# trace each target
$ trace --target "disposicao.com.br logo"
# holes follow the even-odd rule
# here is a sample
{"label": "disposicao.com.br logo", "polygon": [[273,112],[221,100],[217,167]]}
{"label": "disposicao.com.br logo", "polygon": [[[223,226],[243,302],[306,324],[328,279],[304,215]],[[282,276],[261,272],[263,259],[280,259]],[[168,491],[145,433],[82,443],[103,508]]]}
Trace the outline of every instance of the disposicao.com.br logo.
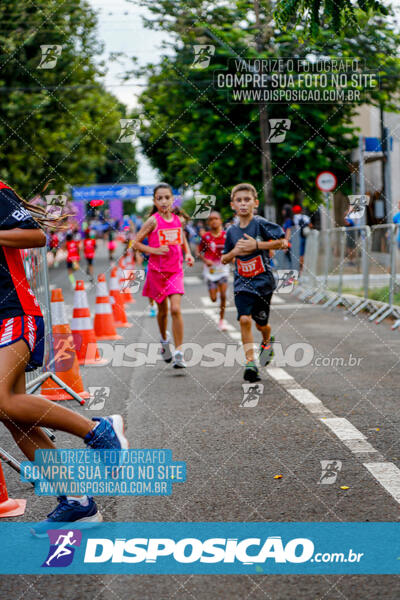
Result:
{"label": "disposicao.com.br logo", "polygon": [[105,563],[110,561],[114,563],[155,563],[168,557],[178,563],[184,564],[197,563],[233,563],[238,562],[244,565],[263,564],[270,560],[276,563],[291,563],[296,564],[310,562],[334,563],[343,562],[360,562],[363,555],[350,549],[346,552],[324,553],[315,551],[314,542],[307,538],[294,538],[284,543],[280,536],[270,536],[266,538],[247,538],[240,540],[236,538],[210,538],[202,540],[197,538],[189,537],[176,540],[169,538],[119,538],[114,540],[106,538],[91,538],[87,540],[84,558],[84,563]]}

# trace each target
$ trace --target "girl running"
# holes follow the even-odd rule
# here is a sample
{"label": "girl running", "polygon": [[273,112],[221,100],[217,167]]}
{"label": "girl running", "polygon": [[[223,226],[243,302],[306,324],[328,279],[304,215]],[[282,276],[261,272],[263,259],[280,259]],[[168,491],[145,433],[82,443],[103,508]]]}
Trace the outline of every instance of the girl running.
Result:
{"label": "girl running", "polygon": [[223,229],[221,215],[216,210],[210,213],[207,223],[210,230],[202,235],[198,251],[200,257],[204,264],[204,277],[208,286],[209,294],[211,301],[216,303],[218,292],[220,296],[220,320],[218,325],[219,331],[227,331],[227,325],[224,319],[226,302],[226,293],[228,284],[229,266],[221,264],[221,258],[225,243],[226,233]]}
{"label": "girl running", "polygon": [[[183,274],[183,251],[187,263],[191,268],[194,262],[182,225],[182,219],[172,212],[173,198],[172,188],[167,183],[161,183],[154,189],[153,196],[154,205],[150,216],[137,234],[133,248],[149,255],[147,275],[143,291],[143,296],[154,299],[158,307],[157,320],[161,336],[162,356],[165,362],[171,362],[170,335],[167,330],[168,318],[168,299],[169,299],[172,322],[172,329],[175,346],[173,368],[186,368],[180,348],[183,341],[183,321],[181,311],[181,297],[184,293]],[[142,243],[147,236],[148,246]]]}
{"label": "girl running", "polygon": [[[50,226],[45,216],[45,210],[40,207],[31,205],[18,196],[8,185],[0,182],[0,370],[0,419],[7,428],[28,460],[33,461],[35,449],[49,449],[55,447],[41,427],[54,428],[80,437],[88,447],[121,449],[129,447],[123,432],[123,418],[118,415],[90,420],[41,396],[26,394],[25,371],[32,371],[43,364],[45,331],[42,314],[38,303],[28,284],[21,257],[20,249],[43,247],[46,242],[46,237],[40,226]],[[97,521],[103,520],[92,497],[84,496],[79,498],[60,496],[58,506],[48,515],[48,519],[34,526],[32,532],[39,536],[46,536],[46,531],[57,526],[57,522]]]}

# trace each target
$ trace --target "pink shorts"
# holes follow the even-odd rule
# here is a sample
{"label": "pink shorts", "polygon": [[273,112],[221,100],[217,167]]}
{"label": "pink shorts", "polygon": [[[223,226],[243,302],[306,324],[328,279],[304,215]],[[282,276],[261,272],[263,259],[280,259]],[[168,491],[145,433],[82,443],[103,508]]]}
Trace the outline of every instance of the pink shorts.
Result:
{"label": "pink shorts", "polygon": [[148,269],[146,279],[143,290],[143,296],[153,299],[158,303],[163,302],[165,298],[174,294],[184,294],[183,270],[173,273],[161,272],[154,269]]}

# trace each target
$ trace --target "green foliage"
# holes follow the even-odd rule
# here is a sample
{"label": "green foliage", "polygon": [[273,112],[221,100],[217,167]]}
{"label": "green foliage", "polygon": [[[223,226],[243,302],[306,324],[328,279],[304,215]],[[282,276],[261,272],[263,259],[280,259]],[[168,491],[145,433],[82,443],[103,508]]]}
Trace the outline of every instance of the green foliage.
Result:
{"label": "green foliage", "polygon": [[[125,144],[115,144],[120,132],[119,119],[126,116],[125,109],[112,94],[107,92],[101,82],[104,65],[100,64],[97,57],[102,50],[97,38],[95,14],[85,0],[34,0],[2,0],[0,7],[0,142],[3,154],[0,169],[0,178],[8,182],[28,198],[41,191],[46,181],[53,178],[56,182],[51,185],[61,191],[69,185],[84,184],[112,176],[114,180],[136,180],[136,163],[132,147]],[[42,54],[40,45],[62,45],[62,51],[53,69],[38,68]]]}
{"label": "green foliage", "polygon": [[[259,120],[259,106],[255,104],[236,104],[228,102],[225,94],[214,89],[213,80],[214,71],[227,68],[227,61],[237,56],[248,58],[289,57],[304,58],[312,55],[315,59],[331,57],[358,58],[365,62],[366,70],[378,70],[386,79],[385,88],[367,95],[367,102],[393,107],[389,101],[397,89],[400,70],[397,49],[400,39],[381,19],[363,17],[364,32],[338,38],[326,27],[319,30],[314,42],[298,43],[306,34],[305,28],[297,27],[295,34],[280,31],[272,25],[266,4],[262,3],[261,34],[264,51],[259,54],[256,49],[253,2],[234,1],[222,8],[200,0],[190,2],[176,1],[145,2],[157,18],[150,26],[161,26],[171,32],[171,43],[174,53],[164,57],[160,64],[147,66],[148,84],[140,99],[144,116],[141,134],[143,148],[150,161],[174,187],[201,185],[201,192],[216,195],[218,207],[228,206],[230,187],[241,181],[250,181],[256,186],[261,197],[261,156]],[[338,185],[343,193],[351,193],[350,164],[351,152],[357,143],[357,133],[352,121],[358,106],[342,103],[317,105],[311,104],[268,104],[268,118],[291,118],[291,128],[284,143],[270,145],[273,180],[273,199],[278,206],[294,200],[301,200],[312,209],[322,200],[315,183],[316,174],[328,168],[338,176]],[[194,43],[215,45],[216,49],[209,67],[201,70],[191,69]]]}
{"label": "green foliage", "polygon": [[388,7],[381,1],[373,0],[278,0],[275,13],[275,18],[278,26],[282,28],[291,27],[294,22],[299,23],[302,19],[306,24],[314,38],[323,24],[330,24],[335,34],[342,34],[344,29],[350,30],[355,28],[360,31],[363,19],[362,12],[369,17],[389,14]]}

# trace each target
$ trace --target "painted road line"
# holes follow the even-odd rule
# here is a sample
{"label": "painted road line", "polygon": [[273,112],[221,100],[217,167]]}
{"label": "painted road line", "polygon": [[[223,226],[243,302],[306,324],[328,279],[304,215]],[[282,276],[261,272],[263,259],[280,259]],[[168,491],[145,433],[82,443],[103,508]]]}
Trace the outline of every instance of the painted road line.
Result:
{"label": "painted road line", "polygon": [[241,340],[241,333],[236,331],[230,331],[228,334],[232,339],[237,340]]}
{"label": "painted road line", "polygon": [[353,453],[373,453],[377,452],[369,442],[367,441],[365,436],[345,418],[332,417],[334,418],[320,419]]}
{"label": "painted road line", "polygon": [[364,465],[373,476],[382,486],[386,491],[394,497],[396,501],[400,503],[400,471],[395,464],[388,462],[374,462],[370,463],[364,463]]}
{"label": "painted road line", "polygon": [[296,383],[293,377],[290,376],[284,369],[275,367],[270,367],[266,370],[268,375],[279,383],[291,383],[295,384]]}
{"label": "painted road line", "polygon": [[291,395],[302,404],[313,414],[322,414],[328,416],[334,416],[332,412],[324,406],[322,402],[310,391],[306,389],[302,388],[286,388],[290,395]]}

